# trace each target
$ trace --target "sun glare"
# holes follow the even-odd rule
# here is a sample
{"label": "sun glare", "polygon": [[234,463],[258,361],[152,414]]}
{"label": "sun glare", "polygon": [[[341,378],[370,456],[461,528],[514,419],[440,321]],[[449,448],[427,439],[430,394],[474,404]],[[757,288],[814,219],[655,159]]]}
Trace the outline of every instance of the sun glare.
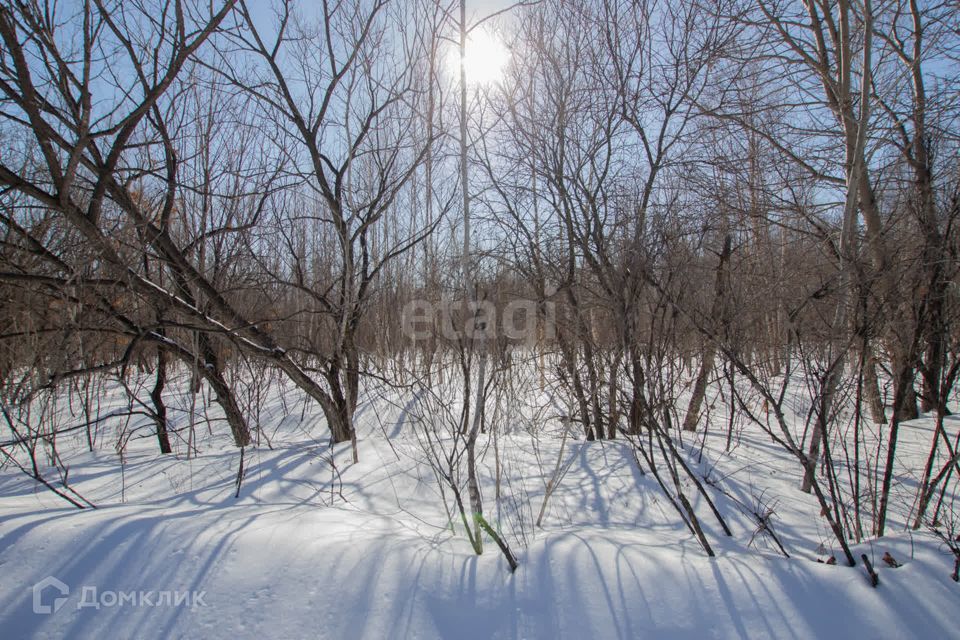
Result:
{"label": "sun glare", "polygon": [[[505,67],[509,59],[509,52],[502,42],[495,36],[482,29],[478,29],[467,38],[464,62],[468,84],[486,85],[497,82],[502,78]],[[453,53],[450,64],[452,72],[458,77],[460,69],[459,47]]]}

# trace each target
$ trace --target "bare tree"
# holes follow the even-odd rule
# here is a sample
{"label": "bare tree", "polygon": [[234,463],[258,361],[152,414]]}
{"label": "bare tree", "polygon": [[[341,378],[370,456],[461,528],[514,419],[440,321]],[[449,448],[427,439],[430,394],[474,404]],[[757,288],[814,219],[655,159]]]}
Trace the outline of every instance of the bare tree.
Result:
{"label": "bare tree", "polygon": [[330,333],[324,345],[310,345],[306,354],[318,358],[324,386],[311,385],[311,395],[321,404],[335,442],[355,440],[353,421],[361,372],[357,331],[378,275],[390,261],[410,250],[436,226],[436,220],[408,230],[389,246],[373,247],[377,229],[397,214],[394,204],[430,151],[434,138],[414,135],[419,119],[414,107],[420,61],[435,54],[434,35],[422,29],[429,7],[422,4],[401,6],[381,0],[373,3],[355,2],[321,6],[316,15],[297,11],[291,1],[279,2],[276,20],[269,24],[259,18],[241,1],[237,23],[224,31],[225,41],[233,45],[213,64],[219,75],[251,96],[284,135],[278,142],[290,159],[292,176],[302,193],[300,205],[308,210],[288,211],[281,223],[295,229],[306,219],[331,229],[337,254],[325,258],[333,276],[319,281],[304,262],[314,258],[291,250],[291,264],[270,276],[316,303]]}

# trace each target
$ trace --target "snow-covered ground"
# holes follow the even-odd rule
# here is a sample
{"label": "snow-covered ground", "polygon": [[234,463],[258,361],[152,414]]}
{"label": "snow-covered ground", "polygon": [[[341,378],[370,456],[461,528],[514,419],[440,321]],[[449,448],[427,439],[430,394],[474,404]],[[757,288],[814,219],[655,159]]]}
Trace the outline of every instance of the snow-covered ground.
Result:
{"label": "snow-covered ground", "polygon": [[[928,418],[903,426],[889,535],[854,547],[872,558],[881,578],[879,588],[870,587],[862,566],[846,568],[814,498],[798,491],[800,466],[758,429],[746,427],[727,454],[722,430],[713,426],[699,459],[699,442],[687,441],[685,453],[698,470],[729,495],[707,484],[734,533],[727,539],[704,504],[696,506],[718,557],[707,557],[649,475],[643,475],[627,442],[568,440],[563,453],[563,474],[547,506],[542,529],[533,526],[560,449],[561,422],[547,411],[532,431],[521,424],[494,442],[482,436],[485,511],[519,556],[520,568],[511,575],[501,554],[488,539],[483,556],[474,555],[457,518],[452,529],[411,415],[414,399],[406,390],[366,392],[358,410],[360,464],[352,464],[349,444],[329,449],[323,418],[313,409],[271,395],[258,416],[264,439],[245,453],[247,472],[238,498],[233,497],[240,452],[229,444],[224,423],[196,424],[199,453],[187,457],[185,444],[177,440],[175,455],[161,456],[147,431],[131,440],[121,460],[110,426],[101,436],[102,447],[90,454],[79,434],[61,437],[59,448],[69,467],[71,485],[99,508],[78,511],[9,465],[0,470],[0,637],[7,638],[492,638],[784,638],[960,638],[960,585],[951,581],[952,555],[929,534],[904,528],[932,431]],[[761,534],[742,505],[754,506],[759,499],[775,511],[771,523],[790,555],[787,559]],[[501,459],[500,500],[494,487],[495,455]],[[904,565],[893,570],[880,560],[887,550]],[[960,428],[960,420],[948,420],[950,437]],[[840,564],[816,563],[834,553]],[[183,412],[173,412],[179,427],[187,421]],[[64,584],[69,591],[53,611]],[[35,613],[37,603],[52,612]]]}

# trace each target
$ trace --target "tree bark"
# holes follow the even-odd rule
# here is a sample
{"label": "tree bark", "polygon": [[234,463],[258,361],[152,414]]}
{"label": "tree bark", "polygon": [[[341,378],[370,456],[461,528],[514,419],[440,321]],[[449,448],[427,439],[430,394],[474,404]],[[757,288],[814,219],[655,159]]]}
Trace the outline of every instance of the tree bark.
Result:
{"label": "tree bark", "polygon": [[[705,346],[698,375],[695,381],[691,397],[683,424],[683,431],[696,431],[705,394],[708,379],[714,368],[717,348],[715,342],[709,340]],[[732,236],[728,233],[725,237],[717,270],[714,298],[711,308],[711,313],[713,321],[721,325],[721,330],[717,335],[724,335],[723,327],[726,323],[726,314],[724,310],[729,280],[728,265],[732,251]]]}
{"label": "tree bark", "polygon": [[163,398],[163,392],[165,387],[167,374],[167,361],[166,352],[161,348],[157,348],[157,366],[155,383],[150,395],[154,406],[156,429],[156,434],[161,454],[168,454],[172,452],[167,426],[167,413]]}

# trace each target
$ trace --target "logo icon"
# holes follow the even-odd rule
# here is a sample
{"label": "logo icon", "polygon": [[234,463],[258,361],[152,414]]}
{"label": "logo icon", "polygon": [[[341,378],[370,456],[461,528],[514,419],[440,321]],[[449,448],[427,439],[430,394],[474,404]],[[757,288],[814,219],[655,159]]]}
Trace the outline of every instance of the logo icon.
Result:
{"label": "logo icon", "polygon": [[[50,614],[59,610],[66,601],[70,591],[69,586],[55,577],[49,576],[33,585],[32,589],[33,605],[33,612],[37,614]],[[43,599],[44,592],[50,588],[59,592],[59,596],[54,597],[52,605],[43,603]]]}

